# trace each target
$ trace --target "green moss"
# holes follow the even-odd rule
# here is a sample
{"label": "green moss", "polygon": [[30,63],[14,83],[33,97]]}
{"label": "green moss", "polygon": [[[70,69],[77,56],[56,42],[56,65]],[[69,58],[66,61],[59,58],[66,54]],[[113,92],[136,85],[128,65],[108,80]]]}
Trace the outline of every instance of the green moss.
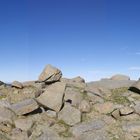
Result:
{"label": "green moss", "polygon": [[130,102],[126,96],[123,96],[123,93],[128,92],[128,88],[124,87],[122,88],[113,89],[111,90],[112,94],[109,98],[109,100],[115,103],[120,104],[130,104]]}

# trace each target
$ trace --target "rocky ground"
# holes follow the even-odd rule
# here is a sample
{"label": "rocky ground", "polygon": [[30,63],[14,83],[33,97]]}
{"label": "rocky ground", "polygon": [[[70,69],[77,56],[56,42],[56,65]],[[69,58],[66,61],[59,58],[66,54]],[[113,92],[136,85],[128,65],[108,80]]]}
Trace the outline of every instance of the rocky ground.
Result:
{"label": "rocky ground", "polygon": [[99,81],[95,82],[85,83],[85,79],[78,77],[71,79],[62,78],[62,72],[58,69],[50,65],[47,65],[39,77],[38,81],[32,81],[21,83],[15,80],[10,86],[0,81],[0,140],[140,140],[140,81],[131,81],[129,77],[122,75],[116,75],[108,79],[103,79]]}

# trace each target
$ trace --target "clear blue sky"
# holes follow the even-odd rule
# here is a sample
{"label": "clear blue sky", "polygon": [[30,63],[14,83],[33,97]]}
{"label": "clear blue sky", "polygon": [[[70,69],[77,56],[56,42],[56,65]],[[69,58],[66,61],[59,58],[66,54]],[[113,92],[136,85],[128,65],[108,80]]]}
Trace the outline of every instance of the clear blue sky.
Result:
{"label": "clear blue sky", "polygon": [[120,73],[130,75],[132,79],[138,79],[140,76],[140,0],[0,0],[0,58],[1,62],[0,71],[0,80],[5,81],[10,81],[17,80],[21,81],[37,79],[44,66],[49,63],[61,69],[65,77],[73,77],[79,75],[83,76],[87,81],[101,79],[99,78],[108,77],[116,73]]}

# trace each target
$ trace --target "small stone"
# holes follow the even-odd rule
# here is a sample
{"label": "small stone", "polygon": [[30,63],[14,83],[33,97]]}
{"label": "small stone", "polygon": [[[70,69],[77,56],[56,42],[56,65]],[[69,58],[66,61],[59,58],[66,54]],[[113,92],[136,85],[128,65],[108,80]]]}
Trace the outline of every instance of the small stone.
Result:
{"label": "small stone", "polygon": [[51,110],[47,110],[46,113],[48,117],[55,118],[57,117],[57,113],[56,112]]}
{"label": "small stone", "polygon": [[134,109],[130,107],[126,106],[127,107],[120,108],[120,114],[123,115],[128,115],[133,113],[134,111]]}
{"label": "small stone", "polygon": [[106,114],[111,113],[114,109],[114,104],[111,102],[104,102],[106,103],[99,104],[99,103],[94,105],[95,110],[102,114]]}
{"label": "small stone", "polygon": [[18,103],[12,105],[11,108],[17,115],[24,115],[30,113],[35,110],[39,108],[38,104],[37,103],[34,99],[28,99],[23,101],[22,101]]}
{"label": "small stone", "polygon": [[121,115],[120,117],[120,113],[119,109],[117,109],[113,111],[112,114],[113,117],[118,120],[119,118],[120,120]]}
{"label": "small stone", "polygon": [[79,106],[79,110],[83,113],[89,113],[91,110],[90,103],[86,100],[82,100],[82,101]]}
{"label": "small stone", "polygon": [[14,121],[15,123],[16,128],[18,128],[24,131],[26,131],[30,130],[33,125],[33,121],[30,119],[25,118],[23,119],[18,119]]}
{"label": "small stone", "polygon": [[67,124],[71,126],[72,126],[80,122],[81,122],[81,112],[77,109],[73,107],[69,104],[67,104],[69,103],[65,104],[63,109],[59,112],[58,117],[59,120],[62,120]]}

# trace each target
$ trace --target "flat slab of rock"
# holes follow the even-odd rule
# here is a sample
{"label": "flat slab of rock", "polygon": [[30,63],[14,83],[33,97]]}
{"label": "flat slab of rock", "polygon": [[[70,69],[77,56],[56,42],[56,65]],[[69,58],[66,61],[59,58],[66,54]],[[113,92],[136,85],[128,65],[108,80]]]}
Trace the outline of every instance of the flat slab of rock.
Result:
{"label": "flat slab of rock", "polygon": [[93,131],[94,133],[94,130],[98,130],[102,129],[105,125],[105,122],[101,120],[92,120],[88,122],[84,122],[80,124],[78,124],[76,125],[71,128],[70,127],[70,132],[75,136],[79,136],[84,133],[89,131]]}
{"label": "flat slab of rock", "polygon": [[50,82],[54,82],[59,81],[62,76],[62,72],[57,68],[52,66],[53,65],[47,65],[43,71],[40,75],[39,77],[39,81]]}
{"label": "flat slab of rock", "polygon": [[22,101],[18,103],[12,105],[11,108],[17,115],[24,115],[29,113],[39,108],[38,104],[37,103],[34,99],[29,99]]}
{"label": "flat slab of rock", "polygon": [[62,120],[67,124],[71,126],[72,126],[80,122],[81,122],[81,112],[77,109],[73,107],[69,104],[67,104],[69,103],[65,104],[64,108],[59,112],[58,117],[59,120]]}
{"label": "flat slab of rock", "polygon": [[61,82],[56,82],[58,83],[55,83],[49,86],[44,93],[40,95],[37,99],[37,101],[45,107],[49,108],[57,112],[59,112],[62,106],[63,102],[63,98],[65,90],[66,84]]}
{"label": "flat slab of rock", "polygon": [[16,118],[16,114],[12,111],[11,110],[4,107],[0,107],[0,122],[5,122],[6,121],[12,123],[15,118]]}
{"label": "flat slab of rock", "polygon": [[127,107],[120,108],[120,114],[123,115],[128,115],[133,113],[134,111],[134,109],[130,107],[127,106]]}

